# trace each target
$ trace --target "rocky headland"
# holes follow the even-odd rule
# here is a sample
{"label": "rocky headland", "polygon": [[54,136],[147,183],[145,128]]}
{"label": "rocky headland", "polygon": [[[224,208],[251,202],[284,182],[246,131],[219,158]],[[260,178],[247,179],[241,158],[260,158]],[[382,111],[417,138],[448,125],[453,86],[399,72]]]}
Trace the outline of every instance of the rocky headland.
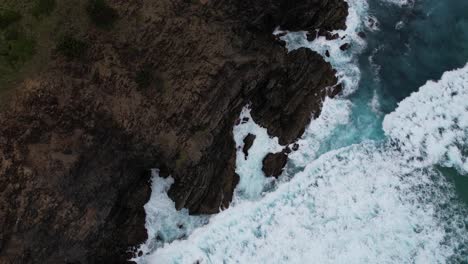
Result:
{"label": "rocky headland", "polygon": [[[320,113],[321,103],[326,96],[334,96],[340,92],[334,70],[321,56],[307,49],[300,49],[288,53],[283,44],[271,34],[277,25],[286,30],[331,30],[344,28],[348,5],[342,0],[259,0],[255,1],[237,0],[136,0],[108,0],[108,4],[115,12],[116,20],[111,30],[89,24],[79,37],[89,45],[81,58],[68,57],[53,51],[41,67],[41,71],[22,79],[10,94],[0,114],[0,263],[124,263],[133,253],[130,249],[146,240],[144,204],[148,201],[150,193],[150,168],[159,168],[164,175],[170,175],[176,180],[169,193],[178,208],[188,208],[192,214],[212,214],[229,205],[238,177],[235,173],[235,147],[232,130],[243,107],[250,103],[254,120],[267,129],[270,135],[279,137],[281,145],[290,145],[301,135],[312,116]],[[276,176],[279,162],[284,165],[284,158],[274,158],[270,163]],[[65,1],[73,8],[85,8],[87,1]]]}

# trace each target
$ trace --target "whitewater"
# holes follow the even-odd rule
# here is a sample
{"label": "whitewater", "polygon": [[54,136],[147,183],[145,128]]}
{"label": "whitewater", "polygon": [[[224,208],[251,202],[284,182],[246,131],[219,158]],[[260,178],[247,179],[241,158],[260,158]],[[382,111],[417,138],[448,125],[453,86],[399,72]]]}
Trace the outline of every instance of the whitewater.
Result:
{"label": "whitewater", "polygon": [[[383,47],[359,36],[360,32],[375,32],[386,26],[368,21],[379,21],[379,15],[371,11],[371,3],[361,0],[347,0],[350,6],[346,30],[335,32],[341,35],[338,40],[327,40],[322,36],[309,43],[304,32],[289,32],[284,38],[290,51],[305,46],[323,55],[337,71],[337,75],[344,88],[343,94],[336,99],[325,99],[320,116],[311,122],[304,134],[298,141],[299,149],[290,154],[287,167],[279,179],[265,177],[261,169],[263,157],[268,153],[281,151],[283,147],[251,118],[247,105],[240,115],[250,121],[235,126],[233,130],[237,149],[236,170],[240,177],[231,207],[213,216],[191,216],[186,209],[177,212],[167,193],[174,179],[159,177],[157,169],[153,171],[152,196],[145,208],[147,216],[148,241],[140,247],[139,255],[134,260],[141,264],[164,263],[417,263],[468,263],[468,206],[461,198],[454,181],[447,171],[459,178],[468,173],[468,56],[460,67],[450,69],[417,87],[400,89],[414,89],[397,103],[386,99],[385,78],[378,78],[383,68],[378,62]],[[405,1],[381,0],[377,5],[396,10],[411,9],[414,3]],[[247,158],[242,151],[244,137],[249,133],[257,135]],[[405,27],[406,21],[391,21],[394,28]],[[351,49],[343,53],[339,47],[345,43],[351,43]],[[327,50],[331,57],[324,56]]]}

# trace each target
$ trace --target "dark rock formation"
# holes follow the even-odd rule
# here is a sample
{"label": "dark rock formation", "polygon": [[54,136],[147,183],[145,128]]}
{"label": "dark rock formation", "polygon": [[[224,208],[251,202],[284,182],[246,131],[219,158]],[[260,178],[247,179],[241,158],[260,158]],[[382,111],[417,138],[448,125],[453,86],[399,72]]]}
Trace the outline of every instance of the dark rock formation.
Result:
{"label": "dark rock formation", "polygon": [[269,153],[263,160],[263,165],[262,169],[266,177],[274,177],[276,178],[279,177],[282,173],[285,166],[288,158],[286,149],[281,152],[275,153]]}
{"label": "dark rock formation", "polygon": [[311,42],[315,40],[318,36],[318,32],[317,31],[313,31],[311,32],[307,32],[306,37],[309,42]]}
{"label": "dark rock formation", "polygon": [[331,33],[330,31],[323,29],[319,29],[314,31],[309,31],[306,35],[308,41],[312,41],[316,39],[318,37],[325,37],[326,40],[335,40],[339,38],[340,37],[338,33]]}
{"label": "dark rock formation", "polygon": [[[284,68],[274,72],[268,82],[258,88],[256,96],[252,98],[253,111],[252,116],[257,123],[266,128],[270,135],[279,137],[279,142],[283,145],[292,143],[296,139],[304,133],[306,123],[307,125],[313,116],[318,116],[323,99],[327,96],[333,97],[341,91],[341,86],[335,86],[336,82],[335,71],[331,68],[330,64],[326,63],[321,56],[316,53],[306,49],[300,49],[288,54],[285,64],[289,66],[289,69]],[[322,89],[310,89],[310,87],[322,87]],[[306,71],[312,74],[309,76],[305,76]]]}
{"label": "dark rock formation", "polygon": [[[24,80],[0,116],[0,263],[123,263],[129,256],[127,247],[137,245],[146,239],[143,207],[149,196],[149,169],[156,167],[173,176],[175,183],[169,193],[179,208],[186,207],[193,213],[216,213],[220,206],[228,207],[238,178],[234,171],[235,151],[232,128],[243,106],[252,102],[252,116],[283,144],[292,142],[303,132],[313,113],[318,116],[322,100],[339,92],[333,70],[320,56],[309,50],[302,49],[289,53],[274,41],[272,30],[278,25],[285,29],[330,30],[343,27],[347,11],[346,3],[341,0],[319,1],[310,0],[286,1],[209,0],[191,1],[174,0],[134,1],[113,0],[109,2],[118,14],[119,20],[111,32],[91,27],[83,38],[91,45],[83,60],[67,60],[57,55],[46,64],[41,73]],[[136,81],[139,69],[144,68],[153,81],[142,89]]]}
{"label": "dark rock formation", "polygon": [[296,151],[299,150],[299,144],[295,143],[294,143],[292,147],[292,151]]}
{"label": "dark rock formation", "polygon": [[243,148],[243,152],[245,156],[246,160],[247,159],[249,150],[253,144],[256,137],[255,135],[249,133],[244,139],[243,141],[244,145]]}
{"label": "dark rock formation", "polygon": [[346,43],[340,46],[340,50],[345,51],[347,50],[352,46],[348,43]]}

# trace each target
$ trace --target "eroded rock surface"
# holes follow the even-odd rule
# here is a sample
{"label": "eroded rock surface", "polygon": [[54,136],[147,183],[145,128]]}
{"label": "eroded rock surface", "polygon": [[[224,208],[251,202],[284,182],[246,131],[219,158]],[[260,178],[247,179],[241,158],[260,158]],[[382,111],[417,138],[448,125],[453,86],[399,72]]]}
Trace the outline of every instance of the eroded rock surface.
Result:
{"label": "eroded rock surface", "polygon": [[[157,167],[176,179],[170,193],[178,208],[186,207],[193,213],[216,213],[220,207],[228,207],[238,178],[234,171],[235,151],[232,128],[243,106],[251,102],[253,118],[284,144],[293,142],[303,132],[313,113],[318,115],[323,98],[339,92],[333,70],[320,56],[310,50],[302,49],[289,53],[275,41],[271,33],[277,25],[290,30],[334,29],[343,27],[348,7],[343,0],[318,1],[312,0],[286,1],[209,0],[191,1],[173,0],[108,1],[117,11],[120,19],[112,31],[104,31],[90,26],[84,39],[92,44],[84,60],[66,60],[58,55],[44,65],[43,72],[24,80],[0,117],[0,263],[124,263],[131,254],[126,250],[146,240],[145,219],[143,207],[149,197],[149,169]],[[151,69],[153,82],[142,90],[135,80],[139,69]]]}

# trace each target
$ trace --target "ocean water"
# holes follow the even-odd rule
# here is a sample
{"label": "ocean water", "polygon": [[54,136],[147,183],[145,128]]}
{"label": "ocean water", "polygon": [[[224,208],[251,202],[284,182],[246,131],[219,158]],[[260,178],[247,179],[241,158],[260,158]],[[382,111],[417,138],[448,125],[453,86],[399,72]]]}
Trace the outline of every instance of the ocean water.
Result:
{"label": "ocean water", "polygon": [[[325,100],[321,115],[311,123],[299,141],[299,150],[290,154],[286,170],[278,180],[265,178],[261,170],[261,161],[267,153],[280,151],[282,147],[252,120],[233,128],[238,149],[242,147],[244,137],[250,132],[257,136],[247,158],[238,150],[236,169],[241,178],[230,208],[214,216],[190,216],[186,210],[177,211],[166,193],[172,182],[171,178],[163,179],[154,171],[152,196],[146,207],[149,239],[141,248],[135,260],[141,263],[468,263],[468,0],[368,0],[348,0],[350,8],[346,31],[337,31],[342,38],[331,41],[320,38],[308,43],[304,32],[289,32],[285,37],[289,51],[303,46],[317,51],[337,69],[337,75],[345,88],[341,97]],[[351,43],[351,48],[344,52],[338,48],[345,43]],[[250,110],[246,107],[240,115],[249,118]],[[324,56],[327,50],[331,57]]]}

